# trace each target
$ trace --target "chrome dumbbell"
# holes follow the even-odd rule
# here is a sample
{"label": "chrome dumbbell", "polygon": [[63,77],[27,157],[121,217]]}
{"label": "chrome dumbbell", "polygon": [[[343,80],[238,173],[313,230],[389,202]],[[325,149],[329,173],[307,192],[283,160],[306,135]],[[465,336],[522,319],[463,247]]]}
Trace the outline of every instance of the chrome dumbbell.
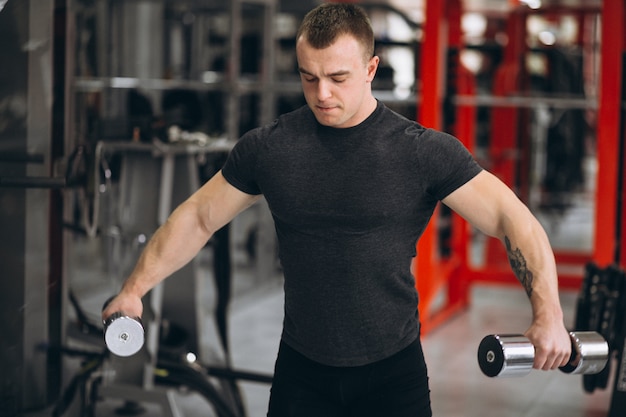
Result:
{"label": "chrome dumbbell", "polygon": [[[104,329],[104,335],[105,343],[110,352],[118,356],[127,357],[135,354],[143,347],[145,337],[143,325],[139,317],[131,317],[121,312],[116,312],[103,321]],[[110,300],[109,300],[102,306],[104,311]]]}
{"label": "chrome dumbbell", "polygon": [[[521,335],[488,335],[481,341],[478,351],[478,360],[481,371],[489,377],[508,377],[523,376],[529,373],[533,366],[535,349],[530,340]],[[599,333],[589,331],[569,332],[572,343],[572,352],[568,364],[559,368],[563,373],[580,374],[596,374],[602,371],[608,362],[609,354],[608,343]]]}

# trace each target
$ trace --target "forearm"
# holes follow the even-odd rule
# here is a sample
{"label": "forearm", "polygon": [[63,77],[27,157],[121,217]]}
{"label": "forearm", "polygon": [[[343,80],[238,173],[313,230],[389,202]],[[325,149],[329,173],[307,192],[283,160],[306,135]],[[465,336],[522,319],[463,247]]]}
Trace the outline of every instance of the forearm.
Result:
{"label": "forearm", "polygon": [[537,220],[528,212],[514,219],[516,224],[504,222],[501,237],[513,272],[524,288],[530,300],[533,310],[534,319],[546,319],[562,321],[563,315],[559,300],[557,271],[554,256],[547,236],[544,230]]}
{"label": "forearm", "polygon": [[532,324],[525,333],[535,347],[535,355],[534,368],[546,370],[565,365],[569,357],[570,345],[569,337],[564,326],[563,315],[558,292],[558,280],[554,256],[545,232],[537,220],[529,212],[525,215],[516,217],[516,224],[505,226],[502,238],[512,270],[525,289],[531,302],[533,317]]}
{"label": "forearm", "polygon": [[151,289],[157,285],[163,280],[191,261],[203,247],[211,236],[213,232],[206,229],[199,220],[197,213],[198,209],[194,201],[189,200],[177,208],[168,219],[155,233],[149,241],[141,255],[132,272],[123,285],[121,292],[141,298]]}

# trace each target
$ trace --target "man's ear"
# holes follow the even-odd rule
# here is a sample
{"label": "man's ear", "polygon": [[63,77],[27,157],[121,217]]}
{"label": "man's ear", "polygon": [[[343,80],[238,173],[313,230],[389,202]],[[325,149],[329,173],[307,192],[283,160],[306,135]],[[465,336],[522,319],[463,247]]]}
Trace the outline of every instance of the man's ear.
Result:
{"label": "man's ear", "polygon": [[380,60],[378,56],[373,56],[369,61],[367,65],[367,80],[368,82],[372,82],[376,74],[376,73],[379,63]]}

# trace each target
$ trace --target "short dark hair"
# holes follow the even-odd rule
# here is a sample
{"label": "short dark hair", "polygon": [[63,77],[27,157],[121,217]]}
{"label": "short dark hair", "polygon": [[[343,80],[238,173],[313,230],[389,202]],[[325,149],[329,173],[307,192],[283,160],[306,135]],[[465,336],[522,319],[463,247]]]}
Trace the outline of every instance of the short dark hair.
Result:
{"label": "short dark hair", "polygon": [[360,7],[352,4],[334,3],[325,3],[310,11],[306,14],[298,30],[296,37],[296,42],[303,36],[312,47],[319,49],[323,49],[329,47],[340,35],[352,35],[363,47],[366,60],[369,60],[374,54],[374,36],[372,27],[369,19],[365,11]]}

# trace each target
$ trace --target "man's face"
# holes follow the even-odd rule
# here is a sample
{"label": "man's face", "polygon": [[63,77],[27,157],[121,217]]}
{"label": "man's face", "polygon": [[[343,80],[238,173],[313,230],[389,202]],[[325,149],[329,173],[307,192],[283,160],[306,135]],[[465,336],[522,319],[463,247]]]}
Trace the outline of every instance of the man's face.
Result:
{"label": "man's face", "polygon": [[365,60],[363,48],[355,38],[349,35],[342,35],[330,46],[324,49],[315,49],[302,36],[297,43],[296,50],[304,95],[307,103],[314,113],[317,120],[323,125],[339,128],[345,128],[357,125],[367,118],[376,107],[376,102],[371,93],[371,82],[374,77],[378,63],[378,56]]}

